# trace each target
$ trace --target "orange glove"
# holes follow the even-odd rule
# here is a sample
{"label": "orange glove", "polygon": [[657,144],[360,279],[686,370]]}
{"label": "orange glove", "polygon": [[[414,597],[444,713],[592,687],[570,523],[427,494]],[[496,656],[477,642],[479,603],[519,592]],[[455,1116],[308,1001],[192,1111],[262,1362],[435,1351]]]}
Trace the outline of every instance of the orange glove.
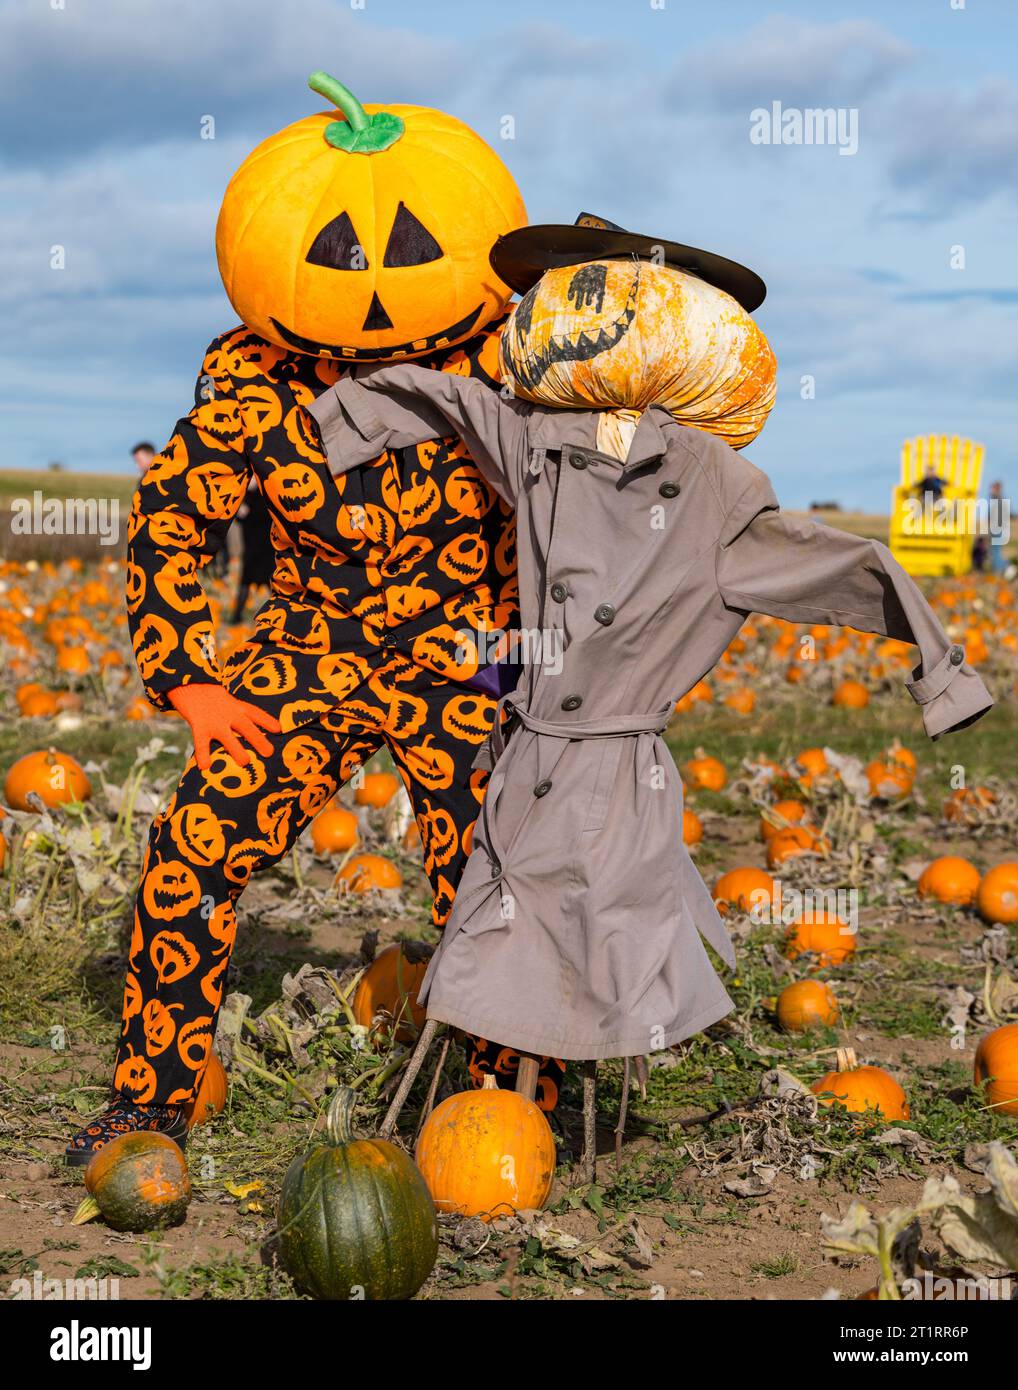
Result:
{"label": "orange glove", "polygon": [[208,769],[211,760],[210,741],[216,740],[240,767],[249,763],[249,755],[240,741],[241,737],[260,755],[269,756],[273,747],[259,730],[264,729],[272,733],[280,733],[279,722],[256,705],[237,699],[218,683],[190,683],[168,690],[167,697],[174,708],[188,723],[193,734],[195,759],[199,768]]}

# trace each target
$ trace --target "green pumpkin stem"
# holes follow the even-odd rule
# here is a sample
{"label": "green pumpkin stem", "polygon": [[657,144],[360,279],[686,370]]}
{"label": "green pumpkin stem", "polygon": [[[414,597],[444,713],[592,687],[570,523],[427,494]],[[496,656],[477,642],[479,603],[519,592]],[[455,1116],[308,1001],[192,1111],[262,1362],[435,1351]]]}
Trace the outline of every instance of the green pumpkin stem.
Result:
{"label": "green pumpkin stem", "polygon": [[76,1225],[84,1224],[96,1218],[101,1214],[99,1206],[95,1198],[87,1195],[82,1201],[73,1215],[71,1224]]}
{"label": "green pumpkin stem", "polygon": [[402,135],[405,129],[403,119],[389,112],[379,111],[369,115],[356,97],[345,85],[321,70],[317,70],[308,78],[308,86],[334,104],[345,116],[346,120],[329,122],[324,131],[324,139],[334,147],[350,153],[372,154],[380,152],[395,143]]}
{"label": "green pumpkin stem", "polygon": [[352,1118],[357,1095],[350,1087],[340,1086],[335,1092],[328,1106],[326,1122],[328,1141],[333,1146],[340,1147],[350,1143],[353,1138]]}

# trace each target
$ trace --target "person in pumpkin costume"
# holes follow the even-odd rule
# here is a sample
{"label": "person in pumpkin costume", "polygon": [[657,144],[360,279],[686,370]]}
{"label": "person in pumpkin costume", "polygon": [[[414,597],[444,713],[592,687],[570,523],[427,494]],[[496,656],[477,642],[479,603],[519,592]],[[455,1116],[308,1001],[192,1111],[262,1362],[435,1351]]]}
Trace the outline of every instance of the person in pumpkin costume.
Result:
{"label": "person in pumpkin costume", "polygon": [[[192,408],[144,476],[129,521],[127,603],[137,664],[152,704],[181,713],[193,729],[194,750],[171,802],[153,823],[138,894],[111,1108],[71,1140],[67,1161],[80,1164],[117,1133],[145,1127],[184,1137],[184,1107],[197,1091],[208,1059],[237,923],[234,904],[253,872],[279,859],[340,786],[380,747],[388,746],[412,798],[433,891],[435,924],[447,919],[487,777],[471,764],[491,725],[498,683],[461,631],[510,627],[517,617],[514,523],[453,433],[409,450],[383,451],[368,467],[332,476],[307,407],[356,362],[414,357],[490,389],[498,386],[497,343],[509,292],[487,263],[490,240],[527,220],[520,193],[500,158],[464,124],[440,112],[416,107],[364,108],[340,83],[318,72],[309,83],[339,109],[310,115],[262,143],[242,164],[227,188],[217,225],[217,251],[223,284],[243,323],[212,342],[202,365]],[[271,596],[255,617],[253,635],[220,664],[199,571],[220,548],[253,476],[269,505],[275,564]],[[549,1095],[562,1066],[548,1061]]]}
{"label": "person in pumpkin costume", "polygon": [[504,236],[491,257],[497,273],[523,295],[501,337],[502,367],[516,397],[503,399],[470,382],[406,364],[367,369],[338,383],[313,405],[333,469],[455,430],[488,480],[517,511],[522,631],[554,634],[556,641],[526,644],[528,652],[556,650],[559,660],[525,664],[519,689],[505,698],[489,744],[494,768],[450,921],[419,994],[431,1018],[494,1038],[522,1051],[583,1060],[658,1052],[701,1030],[730,1012],[731,1002],[704,949],[703,937],[731,967],[735,958],[719,915],[682,842],[682,783],[662,736],[679,698],[712,669],[751,611],[799,622],[847,625],[917,644],[922,662],[908,685],[933,739],[974,721],[993,703],[961,647],[952,644],[920,591],[883,545],[781,513],[767,477],[735,451],[756,438],[775,399],[775,357],[751,315],[766,293],[759,278],[743,267],[692,247],[631,234],[586,215],[576,227],[525,228]]}

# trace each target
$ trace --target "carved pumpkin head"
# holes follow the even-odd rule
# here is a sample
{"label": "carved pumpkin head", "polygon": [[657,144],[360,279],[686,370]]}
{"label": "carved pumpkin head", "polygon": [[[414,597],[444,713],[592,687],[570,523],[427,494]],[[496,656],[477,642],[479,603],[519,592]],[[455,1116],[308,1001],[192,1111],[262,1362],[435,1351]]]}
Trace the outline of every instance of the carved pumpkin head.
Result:
{"label": "carved pumpkin head", "polygon": [[463,123],[438,111],[413,106],[363,107],[343,85],[323,73],[314,73],[308,84],[339,108],[303,118],[260,144],[232,177],[220,211],[216,239],[220,271],[227,294],[244,323],[275,344],[313,355],[363,361],[419,356],[471,337],[500,311],[510,293],[488,264],[489,249],[499,235],[526,224],[526,212],[513,178],[495,152]]}
{"label": "carved pumpkin head", "polygon": [[482,696],[463,696],[455,696],[447,702],[442,715],[442,724],[446,732],[455,738],[474,743],[480,743],[488,736],[491,727],[494,704],[490,699]]}
{"label": "carved pumpkin head", "polygon": [[169,819],[170,832],[177,849],[190,863],[205,867],[209,867],[221,861],[227,853],[223,824],[211,808],[200,802],[189,803],[175,812]]}
{"label": "carved pumpkin head", "polygon": [[517,305],[500,339],[503,371],[518,396],[545,405],[607,411],[599,424],[598,447],[624,457],[626,450],[619,443],[615,411],[639,412],[655,404],[666,406],[681,423],[715,433],[734,447],[743,447],[759,434],[775,399],[776,362],[770,346],[752,317],[730,295],[701,279],[668,266],[643,261],[611,260],[555,268],[546,272]]}

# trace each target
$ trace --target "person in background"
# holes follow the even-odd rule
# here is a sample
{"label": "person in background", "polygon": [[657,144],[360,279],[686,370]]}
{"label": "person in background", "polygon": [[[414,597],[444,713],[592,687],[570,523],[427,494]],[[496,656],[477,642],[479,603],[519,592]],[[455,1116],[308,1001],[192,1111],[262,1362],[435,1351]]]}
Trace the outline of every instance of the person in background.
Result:
{"label": "person in background", "polygon": [[237,515],[242,537],[242,549],[241,570],[231,622],[236,625],[242,622],[251,586],[267,586],[271,584],[274,565],[274,552],[270,537],[271,519],[262,491],[254,477],[249,482],[245,499]]}
{"label": "person in background", "polygon": [[915,491],[923,502],[928,496],[934,505],[943,497],[944,485],[943,479],[937,475],[933,463],[927,465],[924,476],[916,485]]}
{"label": "person in background", "polygon": [[131,454],[139,474],[143,476],[151,464],[156,452],[153,443],[146,441],[140,441],[131,449]]}
{"label": "person in background", "polygon": [[996,574],[1005,574],[1007,567],[1005,556],[1005,548],[1007,537],[999,523],[1001,519],[996,516],[997,511],[1002,511],[1004,506],[1002,481],[996,480],[991,483],[989,490],[990,506],[990,520],[993,527],[989,536],[988,557],[990,572]]}

